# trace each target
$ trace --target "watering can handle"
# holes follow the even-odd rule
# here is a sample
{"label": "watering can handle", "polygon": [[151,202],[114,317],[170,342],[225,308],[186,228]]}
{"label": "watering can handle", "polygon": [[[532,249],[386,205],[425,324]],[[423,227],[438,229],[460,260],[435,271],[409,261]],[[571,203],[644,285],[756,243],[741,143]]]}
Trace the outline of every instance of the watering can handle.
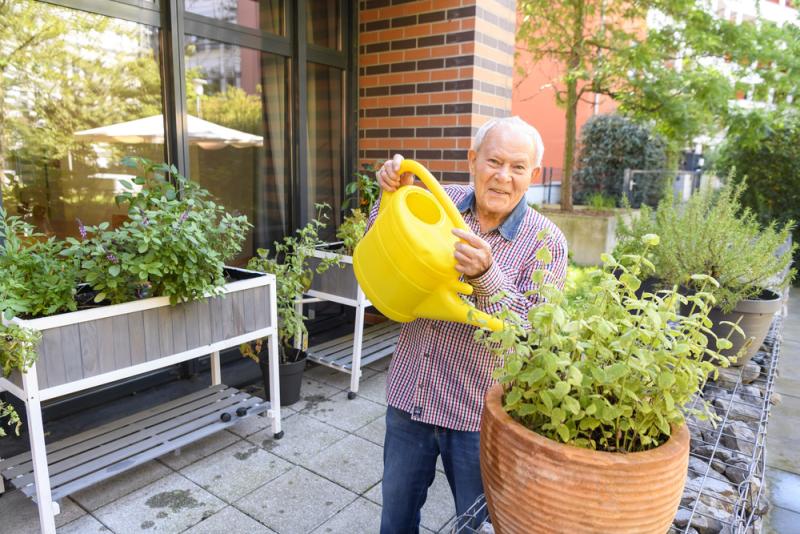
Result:
{"label": "watering can handle", "polygon": [[[455,227],[466,231],[470,231],[459,211],[451,199],[440,184],[424,166],[414,160],[404,159],[401,163],[398,174],[409,172],[418,177],[427,187],[442,206]],[[389,199],[394,193],[383,191],[379,208],[379,212],[383,209]]]}

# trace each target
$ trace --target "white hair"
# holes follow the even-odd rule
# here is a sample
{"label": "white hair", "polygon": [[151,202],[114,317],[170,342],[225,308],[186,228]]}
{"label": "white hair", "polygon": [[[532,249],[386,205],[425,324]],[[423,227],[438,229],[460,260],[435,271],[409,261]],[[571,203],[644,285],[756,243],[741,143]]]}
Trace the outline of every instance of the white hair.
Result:
{"label": "white hair", "polygon": [[531,140],[535,150],[534,165],[540,168],[544,150],[544,145],[540,134],[536,129],[518,116],[507,117],[491,119],[482,125],[478,130],[473,140],[472,146],[472,150],[478,152],[488,132],[498,125],[508,125],[527,135]]}

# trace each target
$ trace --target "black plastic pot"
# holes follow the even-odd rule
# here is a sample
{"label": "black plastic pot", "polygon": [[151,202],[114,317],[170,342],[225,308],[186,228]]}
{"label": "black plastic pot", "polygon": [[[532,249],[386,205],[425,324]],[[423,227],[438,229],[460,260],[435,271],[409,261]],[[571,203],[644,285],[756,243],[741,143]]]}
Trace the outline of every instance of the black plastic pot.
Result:
{"label": "black plastic pot", "polygon": [[[735,356],[747,342],[751,343],[732,365],[739,366],[747,364],[760,348],[768,332],[775,313],[781,308],[781,296],[771,290],[763,290],[759,297],[744,300],[738,303],[732,312],[724,313],[716,307],[711,310],[709,317],[713,323],[712,330],[717,336],[723,338],[727,336],[731,329],[729,325],[719,324],[723,321],[738,323],[745,334],[744,338],[736,332],[731,333],[729,340],[733,343],[732,347],[721,352],[724,356],[729,357]],[[716,351],[716,343],[713,338],[709,343],[709,348]]]}
{"label": "black plastic pot", "polygon": [[[303,373],[306,363],[307,353],[298,349],[283,349],[288,351],[288,358],[285,358],[291,362],[279,364],[280,392],[280,405],[285,406],[292,405],[300,400]],[[271,400],[270,396],[269,379],[269,369],[268,358],[266,352],[261,356],[259,362],[265,389],[266,400]]]}

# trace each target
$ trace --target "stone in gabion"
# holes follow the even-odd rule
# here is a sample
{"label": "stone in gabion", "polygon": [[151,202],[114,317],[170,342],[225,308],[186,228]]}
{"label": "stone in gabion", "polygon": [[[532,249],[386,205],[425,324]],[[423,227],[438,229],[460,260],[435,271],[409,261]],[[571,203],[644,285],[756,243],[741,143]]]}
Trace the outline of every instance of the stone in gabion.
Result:
{"label": "stone in gabion", "polygon": [[749,468],[747,463],[741,462],[737,462],[727,467],[724,473],[729,480],[738,486],[740,484],[747,478]]}
{"label": "stone in gabion", "polygon": [[751,361],[743,367],[742,372],[742,384],[749,384],[756,380],[760,376],[761,372],[761,366],[756,363]]}
{"label": "stone in gabion", "polygon": [[717,396],[714,401],[713,405],[720,417],[724,417],[727,412],[729,421],[741,421],[749,423],[758,422],[761,416],[761,410],[758,406],[754,406],[750,401],[737,394],[733,395],[728,392],[722,391]]}
{"label": "stone in gabion", "polygon": [[754,450],[756,439],[755,434],[747,424],[741,421],[731,421],[725,426],[720,441],[722,445],[730,449],[741,452],[747,456],[751,456]]}

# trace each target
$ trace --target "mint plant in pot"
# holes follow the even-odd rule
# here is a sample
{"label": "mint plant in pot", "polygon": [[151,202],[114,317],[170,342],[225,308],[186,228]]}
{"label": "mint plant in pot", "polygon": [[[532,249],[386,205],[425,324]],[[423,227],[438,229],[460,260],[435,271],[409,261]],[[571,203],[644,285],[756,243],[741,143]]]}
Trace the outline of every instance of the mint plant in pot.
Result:
{"label": "mint plant in pot", "polygon": [[[318,232],[326,225],[323,221],[322,206],[318,206],[318,218],[311,221],[304,227],[298,230],[294,236],[287,236],[282,241],[273,243],[273,255],[267,249],[257,249],[257,255],[248,261],[248,268],[257,271],[271,273],[276,276],[277,290],[276,294],[277,302],[280,367],[280,395],[281,405],[287,406],[295,403],[300,399],[303,372],[306,362],[307,329],[305,325],[300,302],[304,293],[310,288],[314,275],[325,271],[337,261],[333,259],[324,259],[312,268],[308,262],[319,242]],[[258,362],[261,367],[266,392],[269,400],[269,371],[266,358],[262,358],[262,339],[250,344],[243,344],[240,348],[242,354]]]}
{"label": "mint plant in pot", "polygon": [[[683,293],[688,294],[699,290],[697,283],[690,276],[696,273],[708,275],[720,283],[709,290],[716,300],[710,315],[716,335],[724,334],[727,322],[738,323],[744,334],[732,337],[733,346],[722,351],[736,365],[745,365],[760,347],[767,333],[774,314],[780,307],[780,294],[795,276],[795,270],[790,268],[792,257],[797,245],[789,247],[784,246],[794,226],[794,220],[780,225],[773,223],[763,226],[751,210],[742,206],[740,200],[745,184],[727,185],[717,192],[707,188],[693,195],[687,203],[678,206],[669,198],[662,199],[655,212],[645,209],[628,225],[619,226],[616,254],[643,253],[640,238],[643,233],[652,232],[662,236],[662,245],[648,254],[663,288],[678,285]],[[681,313],[686,314],[690,311],[684,306]],[[715,348],[713,336],[709,347]]]}
{"label": "mint plant in pot", "polygon": [[[709,350],[704,329],[711,325],[707,315],[714,298],[708,291],[716,282],[705,274],[693,277],[704,289],[686,298],[672,289],[635,295],[645,273],[653,270],[644,255],[659,242],[656,235],[644,235],[643,254],[617,259],[604,254],[605,268],[591,273],[591,296],[570,302],[556,287],[543,283],[544,271],[535,272],[536,291],[546,300],[522,318],[507,308],[498,314],[507,327],[501,332],[480,331],[475,335],[504,362],[494,375],[498,382],[487,394],[481,428],[481,470],[490,514],[497,532],[667,532],[680,502],[689,459],[689,434],[683,419],[690,412],[702,418],[715,416],[704,403],[692,411],[688,408],[717,364],[727,365],[727,358]],[[675,312],[677,302],[691,303],[696,309],[691,317],[682,317]],[[540,250],[540,260],[547,263],[547,248]],[[728,339],[718,340],[720,347],[730,346]],[[623,272],[618,277],[611,273],[615,268]]]}

